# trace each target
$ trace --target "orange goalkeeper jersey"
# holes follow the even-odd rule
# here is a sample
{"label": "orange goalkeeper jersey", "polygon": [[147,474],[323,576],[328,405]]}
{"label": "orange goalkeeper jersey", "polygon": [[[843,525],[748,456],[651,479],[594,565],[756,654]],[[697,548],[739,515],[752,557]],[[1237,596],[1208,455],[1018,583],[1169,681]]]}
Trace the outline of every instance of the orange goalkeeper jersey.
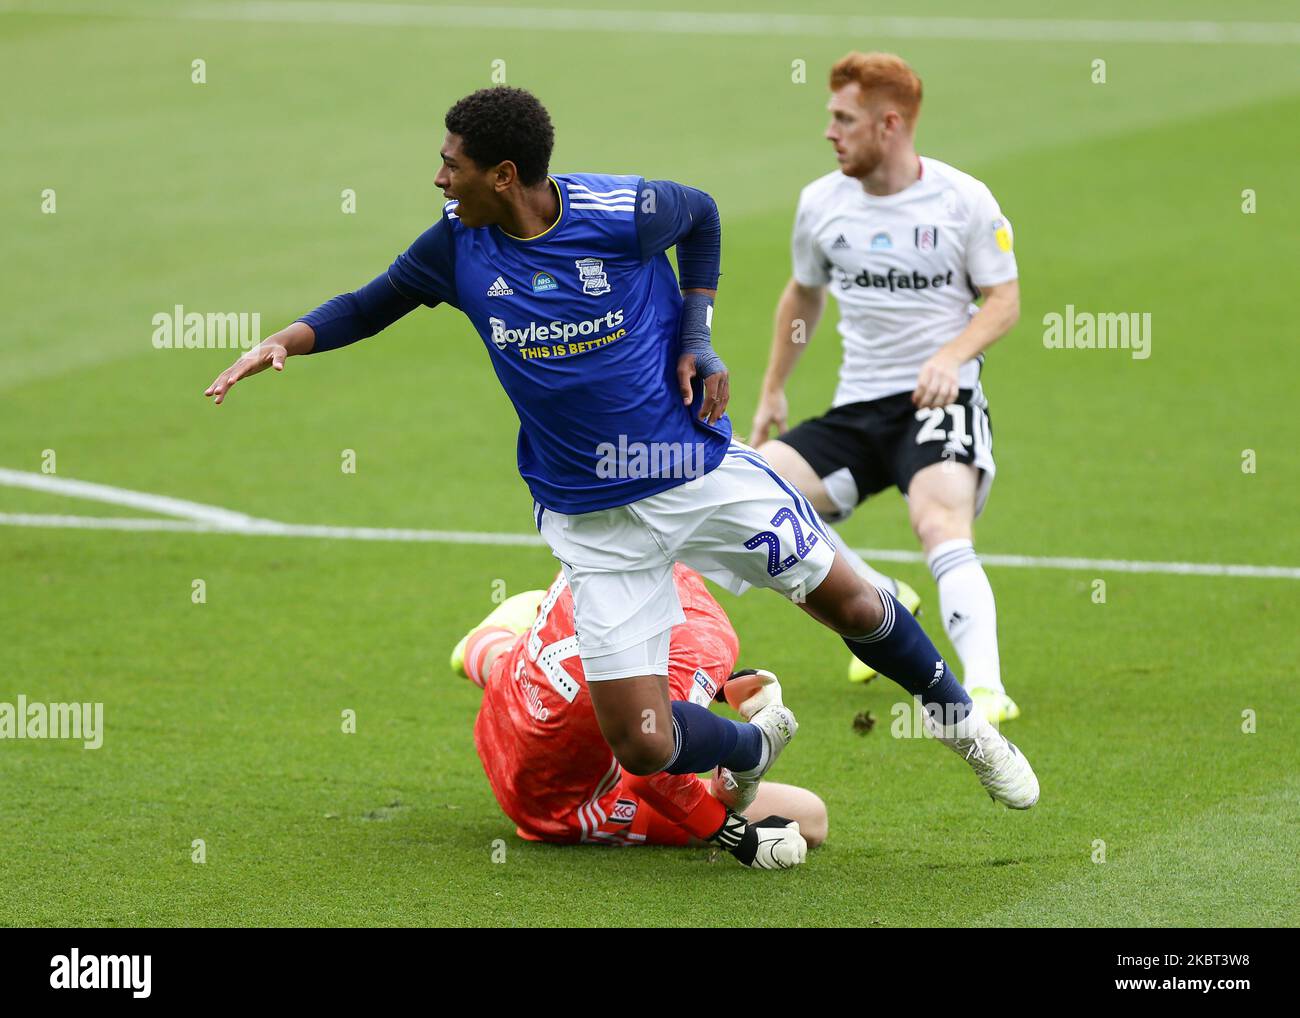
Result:
{"label": "orange goalkeeper jersey", "polygon": [[[578,653],[571,594],[562,573],[550,587],[532,627],[494,662],[474,729],[477,750],[496,798],[523,838],[555,842],[686,843],[688,830],[664,831],[665,824],[646,801],[647,797],[669,816],[689,814],[703,805],[711,819],[722,815],[721,807],[701,801],[709,792],[695,775],[658,774],[646,779],[625,778],[598,727]],[[668,679],[671,698],[709,705],[734,667],[739,651],[738,638],[727,616],[697,573],[678,563],[673,576],[686,621],[672,630]]]}

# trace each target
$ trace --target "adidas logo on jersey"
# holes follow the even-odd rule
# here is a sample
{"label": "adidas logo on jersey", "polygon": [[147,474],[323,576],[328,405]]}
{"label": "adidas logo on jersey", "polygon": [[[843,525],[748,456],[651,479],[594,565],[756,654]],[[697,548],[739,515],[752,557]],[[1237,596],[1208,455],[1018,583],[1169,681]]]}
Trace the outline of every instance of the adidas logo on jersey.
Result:
{"label": "adidas logo on jersey", "polygon": [[843,234],[840,233],[832,245],[832,250],[838,250],[849,249],[851,246]]}
{"label": "adidas logo on jersey", "polygon": [[498,276],[488,289],[486,295],[490,297],[513,295],[514,291],[506,282],[502,276]]}

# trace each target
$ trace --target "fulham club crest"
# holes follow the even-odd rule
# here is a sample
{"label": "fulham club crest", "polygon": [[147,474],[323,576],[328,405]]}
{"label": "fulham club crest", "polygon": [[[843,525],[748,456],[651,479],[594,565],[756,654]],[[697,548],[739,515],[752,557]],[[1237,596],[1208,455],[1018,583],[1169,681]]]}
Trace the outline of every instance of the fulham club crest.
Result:
{"label": "fulham club crest", "polygon": [[916,249],[923,251],[932,251],[937,247],[938,239],[937,226],[930,225],[916,227],[914,236]]}

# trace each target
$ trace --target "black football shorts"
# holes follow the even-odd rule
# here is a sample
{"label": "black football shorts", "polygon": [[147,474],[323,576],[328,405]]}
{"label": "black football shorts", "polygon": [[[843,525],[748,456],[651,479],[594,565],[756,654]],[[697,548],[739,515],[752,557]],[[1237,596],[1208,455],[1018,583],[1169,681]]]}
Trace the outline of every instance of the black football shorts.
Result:
{"label": "black football shorts", "polygon": [[977,512],[982,511],[995,470],[988,406],[981,390],[961,389],[955,402],[945,407],[918,410],[911,404],[911,393],[901,393],[875,400],[836,406],[821,416],[804,421],[777,438],[794,449],[817,471],[838,511],[833,520],[846,518],[864,499],[894,485],[906,496],[912,478],[923,468],[946,462],[973,464],[981,473],[977,498]]}

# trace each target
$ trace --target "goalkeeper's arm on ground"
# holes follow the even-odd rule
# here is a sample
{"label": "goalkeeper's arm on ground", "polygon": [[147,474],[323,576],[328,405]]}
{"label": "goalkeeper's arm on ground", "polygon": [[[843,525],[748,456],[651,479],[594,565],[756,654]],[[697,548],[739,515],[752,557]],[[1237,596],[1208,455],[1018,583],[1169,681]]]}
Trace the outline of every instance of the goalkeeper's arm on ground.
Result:
{"label": "goalkeeper's arm on ground", "polygon": [[756,823],[729,809],[710,794],[704,783],[696,775],[678,775],[662,772],[647,776],[624,775],[625,784],[661,815],[697,838],[725,849],[744,865],[758,869],[783,869],[804,863],[807,847],[796,823],[785,818],[770,816]]}

